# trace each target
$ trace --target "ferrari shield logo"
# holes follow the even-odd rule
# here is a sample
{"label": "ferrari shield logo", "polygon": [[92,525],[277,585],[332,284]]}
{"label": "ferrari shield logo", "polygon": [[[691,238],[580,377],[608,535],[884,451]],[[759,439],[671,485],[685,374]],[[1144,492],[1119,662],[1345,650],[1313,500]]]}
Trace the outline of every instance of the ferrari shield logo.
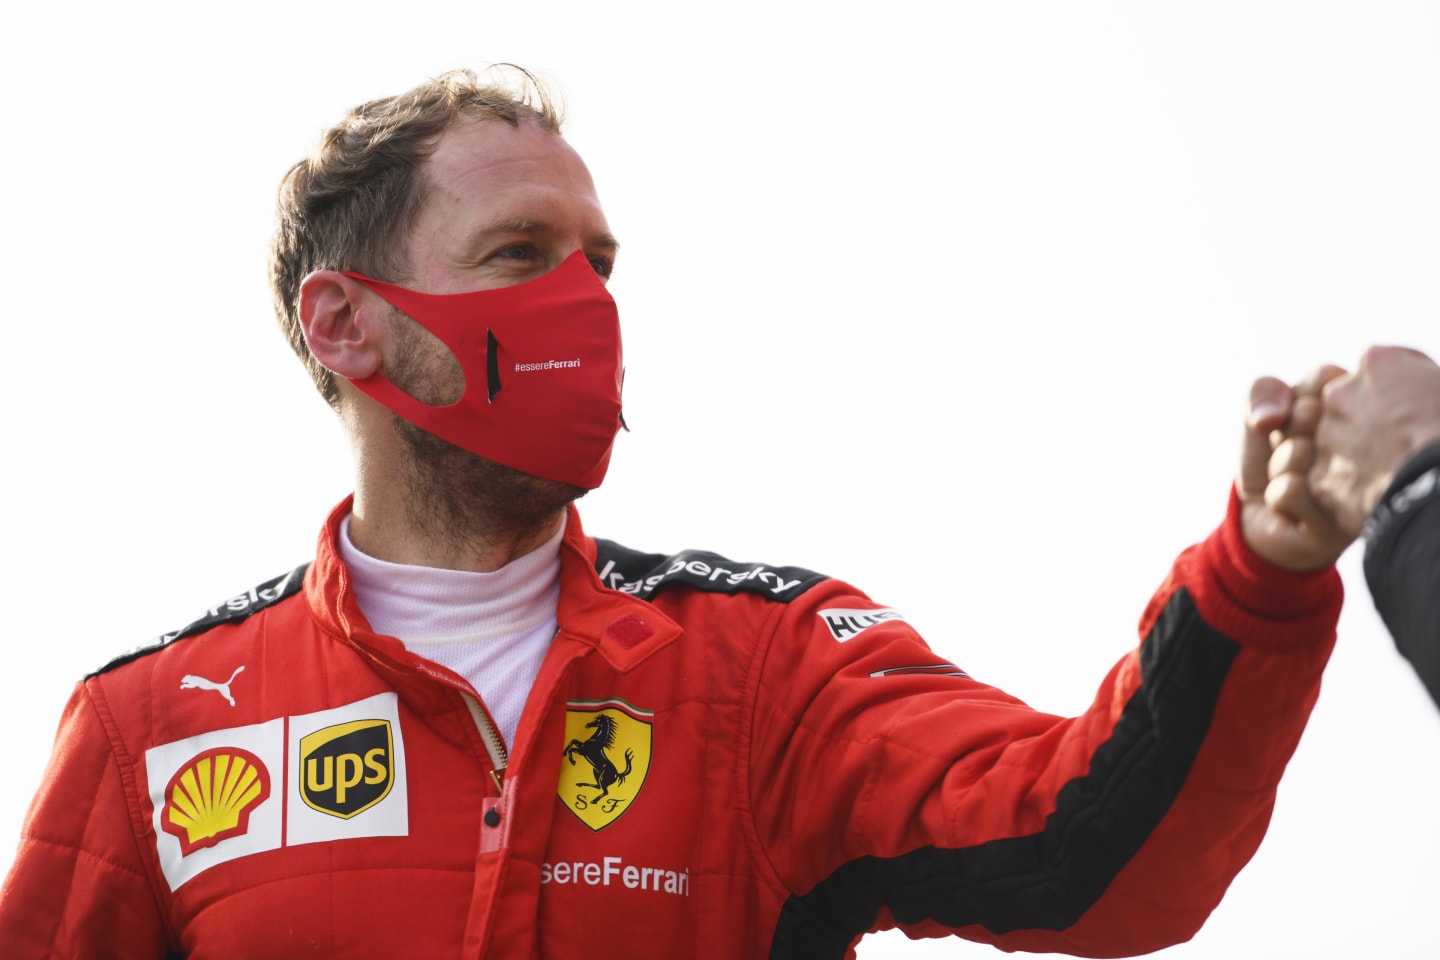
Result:
{"label": "ferrari shield logo", "polygon": [[595,832],[605,828],[628,810],[644,785],[651,762],[653,712],[641,710],[622,700],[612,699],[603,701],[568,701],[567,706],[564,758],[557,792],[561,800],[579,820]]}

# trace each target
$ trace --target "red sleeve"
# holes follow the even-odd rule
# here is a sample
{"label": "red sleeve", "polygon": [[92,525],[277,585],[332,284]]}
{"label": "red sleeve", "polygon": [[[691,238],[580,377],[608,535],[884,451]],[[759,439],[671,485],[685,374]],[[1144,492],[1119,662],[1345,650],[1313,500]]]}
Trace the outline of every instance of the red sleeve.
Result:
{"label": "red sleeve", "polygon": [[134,837],[132,814],[119,768],[85,684],[76,687],[65,709],[49,765],[27,815],[17,856],[0,892],[0,945],[7,960],[108,957],[153,960],[166,956],[166,934]]}
{"label": "red sleeve", "polygon": [[[1118,957],[1149,952],[1192,937],[1257,847],[1268,823],[1279,779],[1307,720],[1334,637],[1342,590],[1335,570],[1296,575],[1260,561],[1244,544],[1234,499],[1227,521],[1206,542],[1183,553],[1141,621],[1141,645],[1112,668],[1085,714],[1067,719],[1047,715],[945,666],[903,620],[881,615],[858,632],[830,630],[827,611],[876,607],[844,584],[824,584],[777,614],[773,642],[754,676],[749,775],[757,849],[789,896],[774,937],[779,955],[837,956],[864,930],[900,925],[916,937],[955,934],[1010,950]],[[1041,632],[1076,629],[1038,596],[1022,614]]]}

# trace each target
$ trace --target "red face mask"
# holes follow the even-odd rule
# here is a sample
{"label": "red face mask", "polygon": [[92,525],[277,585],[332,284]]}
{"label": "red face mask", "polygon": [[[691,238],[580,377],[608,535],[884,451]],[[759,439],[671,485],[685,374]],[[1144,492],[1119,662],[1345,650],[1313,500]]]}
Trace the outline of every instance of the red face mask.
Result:
{"label": "red face mask", "polygon": [[378,373],[352,384],[405,420],[468,451],[531,475],[591,489],[599,486],[607,470],[614,438],[621,424],[622,349],[616,305],[583,253],[578,251],[545,276],[513,286],[451,295],[426,294],[347,272],[437,337],[457,358],[466,379],[461,399],[447,406],[431,406],[415,399]]}

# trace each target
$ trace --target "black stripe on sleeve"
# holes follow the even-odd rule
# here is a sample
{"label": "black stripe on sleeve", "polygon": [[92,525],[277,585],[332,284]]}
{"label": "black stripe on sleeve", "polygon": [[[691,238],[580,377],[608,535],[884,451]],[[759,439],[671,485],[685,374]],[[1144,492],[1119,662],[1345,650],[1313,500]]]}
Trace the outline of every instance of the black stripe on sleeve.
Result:
{"label": "black stripe on sleeve", "polygon": [[1216,701],[1240,646],[1205,623],[1183,588],[1171,597],[1140,650],[1142,685],[1126,706],[1110,738],[1097,749],[1086,774],[1064,785],[1042,832],[961,849],[926,847],[892,858],[864,857],[845,863],[806,894],[791,896],[781,912],[770,953],[772,960],[841,958],[855,938],[872,927],[883,904],[901,924],[932,920],[949,927],[980,925],[997,935],[1024,929],[1062,930],[1071,926],[1094,904],[1163,818],[1177,797],[1208,730]]}

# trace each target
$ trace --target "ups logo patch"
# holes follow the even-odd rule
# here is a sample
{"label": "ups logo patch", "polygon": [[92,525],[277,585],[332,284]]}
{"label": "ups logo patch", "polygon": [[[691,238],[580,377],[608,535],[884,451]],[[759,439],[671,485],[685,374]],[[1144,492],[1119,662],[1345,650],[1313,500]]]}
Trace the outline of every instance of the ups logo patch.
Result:
{"label": "ups logo patch", "polygon": [[644,785],[651,764],[653,712],[641,710],[619,699],[601,701],[568,701],[566,718],[566,743],[557,794],[576,817],[594,832],[605,828],[628,810]]}
{"label": "ups logo patch", "polygon": [[349,819],[371,808],[386,797],[394,784],[393,747],[390,722],[379,719],[367,719],[332,725],[300,738],[301,796],[307,806],[322,813],[343,819]]}

